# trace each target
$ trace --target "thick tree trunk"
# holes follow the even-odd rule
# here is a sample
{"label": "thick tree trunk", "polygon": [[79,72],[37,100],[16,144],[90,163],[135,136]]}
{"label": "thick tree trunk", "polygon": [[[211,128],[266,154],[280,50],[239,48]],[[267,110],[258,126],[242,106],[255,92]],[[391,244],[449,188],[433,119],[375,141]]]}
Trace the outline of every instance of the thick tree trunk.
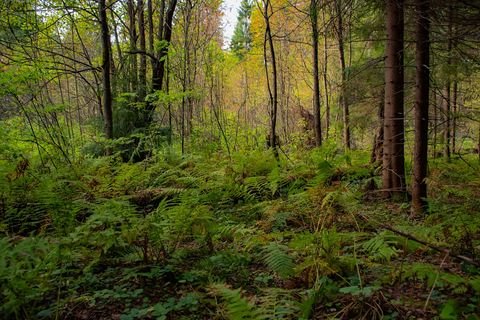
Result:
{"label": "thick tree trunk", "polygon": [[104,127],[105,135],[107,139],[113,139],[112,93],[111,88],[111,83],[110,74],[111,70],[110,49],[110,37],[107,18],[106,10],[106,5],[105,0],[99,0],[99,15],[101,28],[102,50],[102,63],[103,85],[103,105]]}
{"label": "thick tree trunk", "polygon": [[416,34],[416,81],[415,104],[415,144],[414,159],[413,163],[414,167],[414,173],[412,191],[412,205],[413,211],[417,214],[425,213],[426,208],[427,186],[426,182],[428,163],[428,129],[429,117],[430,71],[430,52],[429,31],[430,27],[429,14],[429,0],[416,0],[417,19]]}
{"label": "thick tree trunk", "polygon": [[319,41],[318,18],[318,0],[311,0],[310,5],[310,17],[312,30],[313,64],[313,81],[314,85],[313,96],[313,110],[315,125],[315,144],[318,148],[322,143],[321,113],[321,107],[320,86],[319,63]]}
{"label": "thick tree trunk", "polygon": [[406,192],[404,154],[404,68],[403,64],[404,60],[404,0],[386,0],[387,26],[386,60],[385,75],[385,104],[384,137],[383,176],[382,176],[384,192],[387,197],[393,197],[397,199],[404,197]]}

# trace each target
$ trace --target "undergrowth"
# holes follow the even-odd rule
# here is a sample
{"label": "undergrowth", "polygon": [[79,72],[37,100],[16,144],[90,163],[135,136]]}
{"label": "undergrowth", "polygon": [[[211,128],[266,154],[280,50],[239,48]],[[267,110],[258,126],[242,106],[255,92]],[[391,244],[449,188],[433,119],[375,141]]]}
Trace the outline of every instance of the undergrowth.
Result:
{"label": "undergrowth", "polygon": [[[171,150],[159,151],[154,157],[139,163],[125,163],[114,157],[80,159],[72,165],[56,168],[41,166],[37,161],[17,158],[0,167],[0,292],[2,317],[6,319],[377,319],[413,319],[417,318],[456,319],[478,319],[480,298],[480,268],[454,258],[458,254],[477,262],[480,245],[480,217],[478,213],[480,189],[479,165],[472,161],[468,166],[463,161],[433,162],[429,181],[432,195],[429,215],[411,220],[408,205],[384,203],[375,190],[378,181],[377,172],[368,164],[368,154],[361,152],[344,153],[331,146],[307,152],[297,153],[277,161],[272,152],[254,151],[249,154],[233,153],[231,159],[221,155],[181,157]],[[451,251],[449,255],[415,242],[414,238]],[[410,235],[411,239],[381,227],[385,225]]]}

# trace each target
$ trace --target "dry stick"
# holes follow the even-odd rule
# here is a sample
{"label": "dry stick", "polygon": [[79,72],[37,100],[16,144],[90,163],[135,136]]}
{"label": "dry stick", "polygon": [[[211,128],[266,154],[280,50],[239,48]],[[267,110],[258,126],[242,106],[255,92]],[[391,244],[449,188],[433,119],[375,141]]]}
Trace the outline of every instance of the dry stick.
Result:
{"label": "dry stick", "polygon": [[371,220],[362,214],[359,213],[359,215],[362,219],[368,223],[373,223],[384,229],[388,230],[403,237],[421,244],[429,248],[438,252],[444,253],[449,256],[453,257],[457,259],[475,266],[480,267],[480,263],[468,257],[461,255],[454,254],[448,249],[439,247],[417,238],[412,235],[405,233],[390,226]]}
{"label": "dry stick", "polygon": [[[436,276],[435,280],[433,284],[430,292],[424,305],[423,311],[426,312],[428,305],[432,295],[437,283],[438,279],[439,279],[440,271],[439,271]],[[447,253],[446,253],[440,265],[440,269],[442,268],[449,254]]]}

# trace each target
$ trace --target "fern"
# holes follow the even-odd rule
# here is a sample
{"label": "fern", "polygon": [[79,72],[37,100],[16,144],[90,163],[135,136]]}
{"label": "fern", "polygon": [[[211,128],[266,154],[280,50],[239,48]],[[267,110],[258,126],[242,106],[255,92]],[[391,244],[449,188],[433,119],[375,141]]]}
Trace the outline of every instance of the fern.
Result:
{"label": "fern", "polygon": [[263,290],[263,294],[260,299],[260,304],[259,313],[261,313],[261,319],[294,319],[299,312],[299,304],[292,295],[291,291],[275,288],[272,288]]}
{"label": "fern", "polygon": [[292,258],[287,254],[288,247],[274,243],[270,243],[272,244],[267,245],[262,252],[264,256],[264,261],[269,268],[276,273],[282,278],[286,279],[293,275],[294,273],[295,264]]}
{"label": "fern", "polygon": [[231,289],[226,286],[222,284],[211,285],[211,291],[216,295],[220,295],[224,299],[227,312],[227,319],[234,320],[252,320],[261,319],[258,311],[256,310],[254,305],[241,295],[241,289]]}
{"label": "fern", "polygon": [[398,250],[392,246],[396,244],[396,242],[388,238],[388,234],[385,232],[383,232],[378,234],[374,237],[370,239],[363,243],[361,247],[364,252],[374,261],[390,261],[394,257],[398,255]]}
{"label": "fern", "polygon": [[255,305],[241,295],[241,289],[231,289],[223,284],[218,284],[211,286],[211,290],[215,295],[219,295],[223,298],[227,313],[227,319],[236,320],[256,320],[279,319],[296,319],[299,312],[299,304],[294,298],[291,292],[287,290],[275,288],[268,289],[263,291],[263,295],[259,299],[259,304]]}

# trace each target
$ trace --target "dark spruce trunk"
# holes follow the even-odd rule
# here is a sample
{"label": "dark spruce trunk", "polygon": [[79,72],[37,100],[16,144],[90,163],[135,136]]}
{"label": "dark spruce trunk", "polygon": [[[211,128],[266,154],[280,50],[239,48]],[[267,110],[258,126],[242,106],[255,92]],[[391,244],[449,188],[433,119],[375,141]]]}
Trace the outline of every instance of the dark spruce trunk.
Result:
{"label": "dark spruce trunk", "polygon": [[428,138],[429,106],[430,84],[429,80],[430,74],[430,54],[429,29],[430,25],[429,16],[429,0],[416,0],[417,19],[416,26],[416,79],[415,102],[415,136],[414,159],[413,163],[414,167],[414,171],[412,191],[412,208],[415,214],[421,214],[425,213],[426,209],[427,186],[426,182],[428,159]]}
{"label": "dark spruce trunk", "polygon": [[383,173],[382,175],[383,187],[386,197],[399,200],[404,199],[406,194],[405,171],[404,148],[404,63],[404,4],[403,0],[386,0],[387,30],[386,58],[385,75],[385,103],[384,136]]}

